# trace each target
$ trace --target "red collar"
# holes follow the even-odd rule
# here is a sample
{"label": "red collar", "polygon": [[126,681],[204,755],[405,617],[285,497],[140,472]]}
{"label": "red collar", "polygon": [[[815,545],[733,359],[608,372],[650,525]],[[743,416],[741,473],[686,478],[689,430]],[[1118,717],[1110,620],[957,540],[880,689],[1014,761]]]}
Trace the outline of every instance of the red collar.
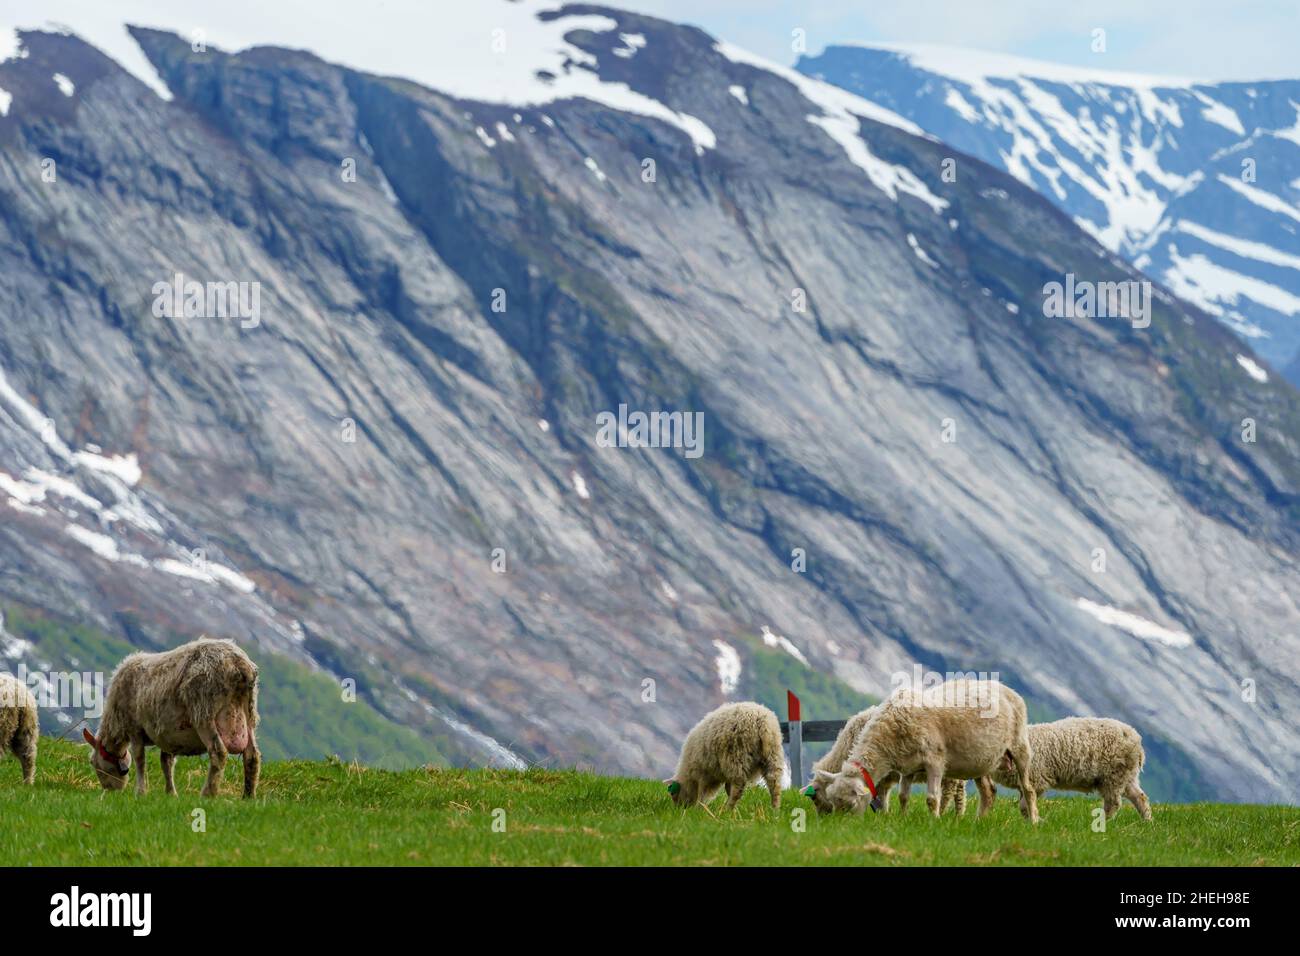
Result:
{"label": "red collar", "polygon": [[876,787],[868,771],[859,763],[855,761],[851,765],[859,770],[872,796],[874,801],[877,797],[877,792]]}
{"label": "red collar", "polygon": [[880,812],[883,808],[883,802],[877,794],[876,786],[870,775],[864,766],[853,760],[852,765],[858,769],[872,796],[870,806],[873,812]]}

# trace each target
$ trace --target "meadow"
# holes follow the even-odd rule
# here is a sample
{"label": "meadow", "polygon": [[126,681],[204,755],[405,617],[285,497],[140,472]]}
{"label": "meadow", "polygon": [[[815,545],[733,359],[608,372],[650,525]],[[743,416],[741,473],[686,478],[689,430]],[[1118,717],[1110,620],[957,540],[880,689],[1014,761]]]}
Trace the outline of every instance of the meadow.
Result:
{"label": "meadow", "polygon": [[1300,808],[1202,803],[1156,805],[1149,825],[1126,805],[1101,834],[1092,830],[1093,799],[1065,797],[1042,800],[1043,822],[1035,829],[1022,820],[1012,798],[1000,797],[988,819],[976,819],[973,793],[966,816],[933,820],[924,811],[924,789],[916,790],[906,813],[820,818],[794,790],[784,793],[781,811],[770,810],[765,789],[750,789],[735,812],[676,808],[657,781],[605,777],[574,771],[535,769],[523,772],[436,767],[391,771],[338,761],[264,761],[258,798],[240,799],[241,761],[228,762],[225,793],[215,798],[199,798],[207,758],[179,758],[176,775],[179,798],[164,795],[156,750],[149,751],[149,794],[102,792],[89,766],[84,745],[42,737],[35,787],[22,787],[15,759],[0,760],[0,865],[760,865],[895,866],[928,865],[1300,865]]}

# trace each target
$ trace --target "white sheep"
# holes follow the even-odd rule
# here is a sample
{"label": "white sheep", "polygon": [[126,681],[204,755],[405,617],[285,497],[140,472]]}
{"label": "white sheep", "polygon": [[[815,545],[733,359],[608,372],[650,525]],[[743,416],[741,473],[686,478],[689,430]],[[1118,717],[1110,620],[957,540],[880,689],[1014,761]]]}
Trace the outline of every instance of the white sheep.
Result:
{"label": "white sheep", "polygon": [[254,732],[257,725],[257,667],[233,642],[202,638],[163,653],[131,653],[115,670],[108,690],[98,736],[83,731],[91,749],[91,763],[104,789],[117,790],[124,788],[131,761],[136,765],[136,793],[146,793],[145,746],[159,746],[167,794],[176,795],[173,773],[176,755],[209,754],[209,771],[202,795],[216,796],[228,753],[242,754],[245,797],[254,797],[260,768],[260,754]]}
{"label": "white sheep", "polygon": [[0,673],[0,758],[8,751],[19,759],[24,784],[33,784],[39,733],[37,703],[29,689],[10,674]]}
{"label": "white sheep", "polygon": [[1038,822],[1036,796],[1028,778],[1031,756],[1024,700],[1015,692],[996,681],[964,679],[949,681],[918,694],[905,688],[893,694],[863,727],[841,772],[818,770],[813,787],[831,809],[861,813],[869,803],[877,811],[883,804],[874,781],[923,772],[927,785],[927,804],[932,814],[940,814],[942,782],[946,776],[955,780],[975,778],[980,794],[980,816],[985,816],[992,804],[994,791],[989,777],[1007,758],[1022,796],[1022,811],[1034,824]]}
{"label": "white sheep", "polygon": [[[1035,792],[1040,794],[1049,789],[1101,794],[1106,818],[1111,818],[1119,809],[1122,798],[1127,797],[1145,821],[1151,819],[1150,802],[1137,781],[1145,759],[1140,734],[1128,724],[1109,718],[1072,717],[1048,723],[1028,725],[1028,735],[1033,754],[1029,769],[1030,782]],[[1005,763],[992,776],[1002,786],[1014,786],[1014,773]]]}
{"label": "white sheep", "polygon": [[[813,765],[814,777],[820,769],[833,772],[840,770],[849,756],[853,743],[867,722],[879,712],[881,705],[877,704],[869,707],[850,718],[837,736],[831,750]],[[904,812],[907,805],[911,784],[924,782],[924,775],[918,774],[904,780],[896,774],[891,774],[876,783],[881,802],[881,812],[889,812],[889,793],[895,783],[899,784],[899,811]],[[941,813],[952,803],[958,815],[964,815],[966,807],[965,781],[945,779],[942,786]],[[816,809],[821,813],[828,813],[831,809],[812,783],[801,792],[813,799]]]}
{"label": "white sheep", "polygon": [[777,717],[770,709],[753,702],[726,703],[703,717],[690,731],[683,745],[674,777],[664,781],[675,803],[686,807],[710,802],[724,785],[728,796],[726,809],[730,810],[740,800],[746,786],[762,778],[770,794],[771,807],[779,808],[784,760],[781,731]]}

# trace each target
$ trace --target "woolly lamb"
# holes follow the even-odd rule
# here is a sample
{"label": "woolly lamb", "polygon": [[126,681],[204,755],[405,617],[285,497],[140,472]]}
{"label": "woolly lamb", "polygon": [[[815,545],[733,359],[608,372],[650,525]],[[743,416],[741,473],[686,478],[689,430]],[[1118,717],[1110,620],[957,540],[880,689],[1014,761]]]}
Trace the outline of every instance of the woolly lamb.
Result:
{"label": "woolly lamb", "polygon": [[[820,770],[835,772],[842,768],[850,753],[853,743],[862,729],[881,709],[881,705],[873,705],[851,717],[837,737],[832,749],[813,765],[814,776]],[[877,783],[882,812],[889,812],[889,793],[895,783],[899,783],[899,812],[905,811],[911,784],[924,782],[924,776],[919,774],[903,780],[891,773]],[[966,804],[964,781],[944,779],[941,803],[941,814],[952,802],[958,815],[964,815]],[[804,788],[803,794],[812,798],[819,813],[830,813],[831,807],[820,794],[815,783]]]}
{"label": "woolly lamb", "polygon": [[[1127,798],[1145,821],[1152,817],[1148,798],[1139,786],[1138,777],[1145,761],[1140,734],[1130,725],[1114,719],[1072,717],[1045,724],[1032,724],[1027,729],[1033,754],[1029,769],[1030,782],[1036,794],[1051,789],[1101,794],[1106,818],[1111,818],[1119,809],[1122,798]],[[1004,764],[992,776],[1002,786],[1012,786],[1012,774]]]}
{"label": "woolly lamb", "polygon": [[927,786],[927,805],[934,816],[940,814],[942,782],[946,776],[955,779],[976,778],[980,793],[980,817],[986,814],[993,801],[993,787],[988,778],[1008,757],[1022,796],[1022,811],[1034,824],[1038,822],[1036,796],[1027,776],[1031,757],[1023,698],[999,682],[959,679],[931,688],[918,695],[908,690],[896,692],[862,729],[842,770],[836,773],[826,770],[817,771],[815,788],[832,809],[861,813],[868,804],[868,789],[876,789],[869,801],[874,810],[883,806],[874,779],[886,780],[892,773],[909,776],[924,771]]}
{"label": "woolly lamb", "polygon": [[746,786],[762,778],[770,794],[771,807],[779,808],[784,757],[778,717],[770,710],[756,702],[726,703],[702,718],[689,733],[683,745],[675,776],[665,781],[675,803],[686,807],[710,802],[724,785],[728,796],[726,809],[730,810],[740,800]]}
{"label": "woolly lamb", "polygon": [[0,673],[0,758],[8,751],[15,755],[20,762],[24,784],[33,784],[39,731],[38,724],[37,702],[27,687],[9,674]]}
{"label": "woolly lamb", "polygon": [[257,725],[257,667],[233,642],[202,638],[164,653],[132,653],[119,664],[111,679],[98,737],[85,730],[84,735],[91,748],[91,762],[105,790],[123,789],[132,760],[135,764],[136,793],[143,794],[147,789],[144,760],[146,746],[159,746],[167,794],[176,795],[173,773],[176,755],[209,754],[209,773],[201,794],[212,797],[219,792],[221,775],[229,752],[242,754],[245,798],[254,796],[260,768],[260,753],[253,733]]}

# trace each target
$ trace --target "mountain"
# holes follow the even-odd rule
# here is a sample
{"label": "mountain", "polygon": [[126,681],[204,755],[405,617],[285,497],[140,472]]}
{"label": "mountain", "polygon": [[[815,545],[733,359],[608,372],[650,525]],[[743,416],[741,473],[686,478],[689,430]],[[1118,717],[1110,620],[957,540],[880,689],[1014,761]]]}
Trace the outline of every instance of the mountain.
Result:
{"label": "mountain", "polygon": [[899,113],[956,149],[1002,168],[1049,199],[1103,244],[1188,301],[1221,319],[1294,383],[1300,379],[1300,80],[1213,83],[1074,68],[973,51],[927,45],[829,46],[821,55],[802,57],[797,68]]}
{"label": "mountain", "polygon": [[[886,693],[899,672],[997,670],[1043,714],[1104,713],[1130,720],[1146,735],[1151,767],[1225,800],[1297,800],[1300,704],[1293,664],[1300,649],[1300,395],[1276,376],[1254,376],[1255,353],[1199,308],[1156,290],[1147,327],[1123,318],[1047,317],[1042,288],[1051,281],[1140,282],[1143,277],[1016,178],[969,158],[952,184],[940,176],[948,148],[881,106],[750,56],[695,29],[590,5],[466,4],[424,33],[417,4],[354,17],[340,37],[304,20],[299,40],[243,11],[233,43],[280,43],[223,53],[217,24],[199,42],[186,27],[20,31],[0,75],[8,100],[0,144],[0,599],[152,648],[204,630],[345,680],[384,717],[456,745],[438,750],[458,762],[545,762],[662,776],[689,726],[718,701],[809,681],[831,702]],[[636,412],[682,413],[674,447],[641,447]]]}

